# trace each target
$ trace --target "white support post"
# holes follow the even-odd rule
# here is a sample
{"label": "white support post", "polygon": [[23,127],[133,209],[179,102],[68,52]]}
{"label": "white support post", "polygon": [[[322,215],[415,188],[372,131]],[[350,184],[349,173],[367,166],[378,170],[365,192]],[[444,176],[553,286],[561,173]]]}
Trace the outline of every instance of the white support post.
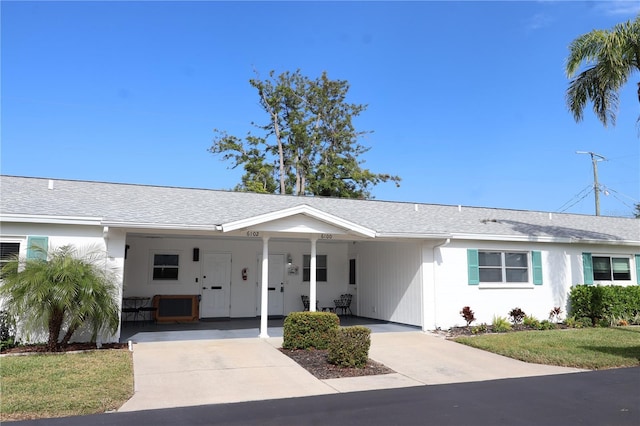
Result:
{"label": "white support post", "polygon": [[310,269],[310,285],[309,308],[309,312],[315,312],[316,310],[317,291],[316,272],[316,247],[317,237],[313,236],[311,239]]}
{"label": "white support post", "polygon": [[268,268],[269,250],[268,243],[269,237],[265,236],[263,239],[262,270],[261,285],[261,308],[260,331],[259,338],[268,338],[268,276],[269,278]]}

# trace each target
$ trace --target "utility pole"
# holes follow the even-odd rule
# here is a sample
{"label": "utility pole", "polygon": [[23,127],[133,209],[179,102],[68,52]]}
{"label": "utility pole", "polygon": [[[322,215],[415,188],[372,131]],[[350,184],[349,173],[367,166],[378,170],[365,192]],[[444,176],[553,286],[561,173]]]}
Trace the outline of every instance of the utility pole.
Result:
{"label": "utility pole", "polygon": [[597,154],[593,152],[580,151],[576,151],[576,154],[588,154],[591,156],[594,178],[595,207],[595,215],[600,217],[600,197],[599,199],[600,190],[598,181],[598,177],[597,162],[600,161],[606,161],[606,158],[604,156]]}

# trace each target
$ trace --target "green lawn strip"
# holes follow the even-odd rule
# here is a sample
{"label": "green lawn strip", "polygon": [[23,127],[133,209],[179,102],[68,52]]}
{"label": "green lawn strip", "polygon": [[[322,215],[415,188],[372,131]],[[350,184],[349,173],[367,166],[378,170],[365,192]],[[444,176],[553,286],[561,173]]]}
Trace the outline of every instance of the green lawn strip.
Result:
{"label": "green lawn strip", "polygon": [[614,327],[610,328],[595,328],[539,331],[517,332],[497,334],[490,334],[467,337],[458,337],[453,341],[477,348],[527,362],[587,369],[601,369],[636,366],[640,365],[640,327]]}
{"label": "green lawn strip", "polygon": [[92,414],[117,409],[133,395],[133,369],[131,352],[125,350],[101,350],[81,353],[53,354],[3,357],[0,361],[0,377],[2,377],[2,398],[0,406],[0,420],[10,420]]}

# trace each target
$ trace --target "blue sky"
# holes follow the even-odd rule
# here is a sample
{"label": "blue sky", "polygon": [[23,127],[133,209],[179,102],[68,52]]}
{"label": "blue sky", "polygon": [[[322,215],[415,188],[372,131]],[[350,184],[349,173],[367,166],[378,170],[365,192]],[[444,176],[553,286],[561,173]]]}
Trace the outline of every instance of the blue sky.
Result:
{"label": "blue sky", "polygon": [[222,189],[232,188],[240,180],[241,170],[228,170],[228,164],[208,152],[216,127],[241,137],[252,129],[251,121],[264,122],[256,93],[247,82],[257,69],[261,76],[299,69],[313,79],[326,70],[329,77],[350,82],[349,101],[369,105],[355,123],[358,130],[375,131],[360,142],[372,148],[363,158],[372,171],[401,175],[401,187],[383,183],[373,189],[375,199],[594,214],[591,157],[574,153],[578,150],[597,152],[609,160],[598,163],[599,179],[610,195],[601,197],[601,212],[606,215],[630,215],[640,196],[640,140],[636,121],[640,113],[636,92],[637,72],[621,93],[617,126],[605,129],[588,109],[583,122],[576,124],[565,106],[564,94],[569,82],[563,71],[569,43],[577,36],[596,28],[607,29],[640,13],[638,2],[204,2],[1,2],[1,62],[2,106],[1,174]]}

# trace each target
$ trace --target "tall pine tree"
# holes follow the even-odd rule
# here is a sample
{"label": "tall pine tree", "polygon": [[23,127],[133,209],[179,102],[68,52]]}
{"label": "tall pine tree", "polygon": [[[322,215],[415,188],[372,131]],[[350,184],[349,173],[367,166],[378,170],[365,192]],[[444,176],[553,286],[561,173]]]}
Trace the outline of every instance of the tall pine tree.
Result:
{"label": "tall pine tree", "polygon": [[345,101],[350,84],[343,80],[330,80],[326,73],[314,80],[303,76],[298,69],[295,73],[285,72],[277,76],[271,71],[267,80],[253,79],[249,82],[258,92],[260,104],[269,118],[265,125],[252,124],[261,131],[260,137],[250,134],[243,140],[218,129],[209,151],[214,154],[221,154],[223,160],[232,162],[232,168],[242,166],[245,172],[240,183],[234,189],[242,191],[302,195],[316,195],[347,198],[371,198],[371,187],[383,182],[392,181],[398,186],[401,178],[388,174],[375,173],[363,167],[362,155],[370,149],[357,142],[368,131],[356,131],[352,120],[366,110],[366,105],[352,104]]}

